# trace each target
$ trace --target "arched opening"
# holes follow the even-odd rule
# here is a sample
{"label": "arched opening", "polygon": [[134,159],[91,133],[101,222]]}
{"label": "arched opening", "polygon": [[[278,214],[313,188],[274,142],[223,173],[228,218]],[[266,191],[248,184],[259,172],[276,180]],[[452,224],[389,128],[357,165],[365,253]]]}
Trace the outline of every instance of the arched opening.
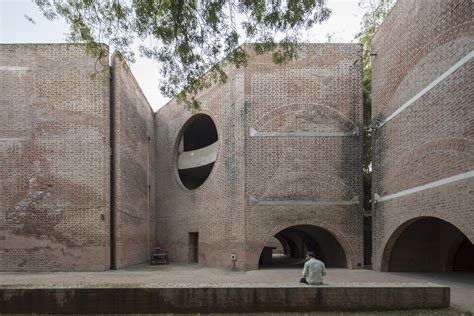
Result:
{"label": "arched opening", "polygon": [[192,117],[184,126],[183,130],[180,134],[178,146],[178,173],[182,184],[188,189],[192,190],[197,188],[203,184],[209,176],[212,170],[217,157],[217,146],[218,136],[216,127],[210,116],[203,114],[199,114]]}
{"label": "arched opening", "polygon": [[266,243],[260,255],[259,264],[259,268],[289,268],[291,267],[300,268],[304,265],[306,253],[309,251],[315,252],[316,258],[324,262],[327,267],[347,267],[347,260],[344,250],[336,238],[328,231],[320,227],[311,225],[297,225],[282,230],[278,233]]}
{"label": "arched opening", "polygon": [[410,223],[399,232],[391,248],[387,251],[388,261],[388,271],[395,272],[436,272],[459,271],[474,271],[474,246],[460,230],[450,223],[440,219],[432,217],[423,217]]}

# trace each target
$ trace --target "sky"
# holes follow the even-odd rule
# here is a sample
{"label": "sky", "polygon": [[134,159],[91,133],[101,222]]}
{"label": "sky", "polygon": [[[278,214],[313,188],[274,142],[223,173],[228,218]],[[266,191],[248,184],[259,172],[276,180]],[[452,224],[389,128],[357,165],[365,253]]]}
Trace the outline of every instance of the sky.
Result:
{"label": "sky", "polygon": [[[63,20],[48,21],[42,14],[32,0],[0,0],[0,43],[64,43],[69,28]],[[355,42],[354,36],[360,31],[360,24],[363,12],[358,6],[359,0],[327,0],[327,6],[332,9],[332,15],[327,21],[312,28],[304,34],[304,40],[308,42],[328,42],[329,37],[331,42]],[[144,57],[140,57],[137,50],[136,62],[130,65],[132,72],[152,107],[156,111],[165,104],[169,99],[161,95],[159,89],[160,77],[157,63]]]}

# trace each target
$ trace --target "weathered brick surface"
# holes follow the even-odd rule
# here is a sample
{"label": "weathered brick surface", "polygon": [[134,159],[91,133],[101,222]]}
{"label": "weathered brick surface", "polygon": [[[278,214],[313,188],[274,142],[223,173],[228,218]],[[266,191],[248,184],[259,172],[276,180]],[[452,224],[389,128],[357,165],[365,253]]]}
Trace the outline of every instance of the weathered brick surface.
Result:
{"label": "weathered brick surface", "polygon": [[193,191],[185,190],[176,174],[177,140],[184,123],[193,115],[173,100],[156,114],[156,131],[158,242],[176,261],[187,261],[188,232],[199,232],[200,263],[227,267],[231,265],[230,254],[237,253],[237,267],[247,269],[256,269],[263,246],[278,232],[290,226],[305,224],[319,226],[329,231],[339,242],[345,251],[349,267],[356,267],[362,264],[362,219],[361,204],[352,206],[256,206],[249,203],[250,196],[263,200],[349,200],[358,195],[362,203],[361,166],[361,136],[337,137],[249,137],[250,127],[262,132],[289,131],[313,131],[348,132],[362,125],[360,46],[355,44],[316,44],[300,46],[298,59],[283,66],[274,65],[268,55],[249,55],[249,65],[243,70],[233,71],[228,83],[204,91],[199,97],[204,113],[209,114],[217,126],[219,138],[218,157],[210,177],[201,187]]}
{"label": "weathered brick surface", "polygon": [[244,102],[243,93],[244,73],[242,69],[237,71],[233,70],[226,84],[212,87],[198,95],[202,105],[201,112],[210,116],[216,125],[218,136],[218,157],[211,173],[205,183],[195,190],[189,190],[183,186],[178,176],[177,163],[178,142],[183,125],[194,114],[173,100],[155,114],[156,155],[156,176],[157,234],[158,243],[175,261],[188,262],[188,232],[199,232],[199,261],[205,265],[216,266],[230,266],[230,252],[244,249],[244,154],[243,142],[244,134]]}
{"label": "weathered brick surface", "polygon": [[[107,59],[98,63],[87,55],[81,46],[65,45],[0,45],[0,202],[0,270],[7,271],[105,270],[109,267],[110,188],[109,169],[109,88]],[[96,68],[100,71],[103,79],[90,79]]]}
{"label": "weathered brick surface", "polygon": [[[374,144],[373,191],[382,196],[387,195],[469,171],[474,169],[474,131],[472,123],[474,118],[474,63],[471,59],[376,132]],[[374,120],[383,120],[474,49],[474,38],[472,14],[473,4],[470,0],[431,1],[399,0],[377,32],[373,41],[373,51],[376,55],[373,60],[373,105],[372,116]],[[474,196],[472,192],[474,180],[471,178],[437,188],[402,197],[374,205],[373,238],[373,263],[375,269],[387,269],[391,248],[401,232],[415,217],[430,216],[440,218],[454,225],[472,241],[474,241]]]}
{"label": "weathered brick surface", "polygon": [[147,261],[155,242],[155,203],[153,195],[154,183],[154,140],[154,114],[151,108],[127,65],[118,54],[114,54],[112,58],[111,77],[111,86],[112,92],[111,105],[113,121],[112,126],[113,166],[113,184],[114,188],[112,209],[114,222],[114,233],[113,238],[115,245],[115,269]]}

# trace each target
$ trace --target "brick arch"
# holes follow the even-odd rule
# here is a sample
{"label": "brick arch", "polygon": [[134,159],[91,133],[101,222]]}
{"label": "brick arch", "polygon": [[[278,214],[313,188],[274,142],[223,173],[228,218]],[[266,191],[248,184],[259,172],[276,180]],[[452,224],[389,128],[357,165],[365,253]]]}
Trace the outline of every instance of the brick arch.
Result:
{"label": "brick arch", "polygon": [[398,158],[394,157],[393,161],[391,161],[391,164],[396,167],[399,167],[409,161],[413,160],[414,156],[418,155],[418,153],[442,151],[453,152],[460,153],[469,157],[474,157],[474,141],[466,138],[444,138],[433,140],[423,143],[416,147],[408,151],[403,155]]}
{"label": "brick arch", "polygon": [[[416,183],[416,179],[428,179],[430,181],[434,181],[444,177],[454,175],[461,172],[458,166],[474,166],[474,141],[464,138],[444,138],[430,141],[422,144],[408,151],[403,155],[399,157],[394,156],[389,159],[385,159],[386,162],[390,162],[391,166],[386,172],[385,181],[397,183],[396,177],[403,177],[406,182]],[[438,170],[442,173],[438,175],[432,172],[432,169],[423,167],[428,165],[436,167],[440,165],[444,166],[448,169]],[[449,156],[449,164],[446,163],[447,158],[440,155]],[[427,175],[419,175],[424,172],[430,173]],[[408,182],[407,177],[414,180]],[[405,188],[394,188],[400,190]],[[382,165],[381,169],[385,169]]]}
{"label": "brick arch", "polygon": [[[274,131],[280,128],[284,129],[292,126],[291,118],[297,116],[299,112],[305,114],[300,116],[310,120],[314,120],[313,124],[315,128],[319,125],[325,125],[325,130],[344,131],[348,132],[355,128],[356,126],[354,122],[343,114],[332,107],[310,103],[308,104],[295,103],[282,106],[268,112],[253,123],[252,127],[259,131]],[[324,123],[322,124],[317,122],[316,119],[320,119],[324,117]],[[299,130],[303,129],[305,128],[299,125]]]}
{"label": "brick arch", "polygon": [[380,271],[384,272],[388,271],[389,261],[393,248],[396,242],[404,231],[412,224],[419,220],[427,218],[435,218],[446,222],[452,225],[456,228],[462,233],[474,244],[474,234],[470,234],[467,228],[460,218],[453,217],[437,214],[435,215],[431,214],[427,214],[409,218],[404,218],[398,222],[398,224],[392,226],[390,232],[381,244],[381,247],[383,250],[380,258],[378,258],[380,265]]}
{"label": "brick arch", "polygon": [[[254,194],[257,199],[269,199],[277,197],[296,199],[352,199],[354,195],[353,191],[347,183],[341,178],[333,174],[318,172],[286,172],[272,177],[265,185],[257,189]],[[304,192],[304,194],[296,196],[291,194],[291,188],[295,186],[298,186],[296,192]],[[314,191],[314,189],[324,187],[327,192],[321,195]],[[293,196],[283,196],[277,192],[289,192],[288,194]]]}
{"label": "brick arch", "polygon": [[253,250],[249,251],[249,255],[247,260],[250,266],[254,267],[258,267],[259,258],[262,250],[269,240],[273,237],[279,232],[291,227],[296,226],[304,225],[315,226],[324,230],[330,233],[337,241],[340,245],[344,252],[346,259],[347,267],[352,269],[356,267],[355,260],[356,256],[353,252],[349,242],[348,241],[341,232],[332,225],[326,222],[321,222],[316,219],[312,220],[308,220],[294,221],[290,223],[286,222],[274,227],[273,229],[257,242]]}
{"label": "brick arch", "polygon": [[[422,77],[419,72],[423,71],[422,67],[426,64],[430,65],[429,61],[438,59],[431,57],[439,54],[439,49],[450,46],[461,39],[470,37],[471,35],[470,27],[471,21],[455,25],[441,32],[436,33],[436,36],[431,37],[431,40],[423,46],[419,44],[408,47],[415,50],[412,55],[408,60],[404,60],[404,64],[396,63],[391,65],[391,69],[388,70],[388,77],[392,78],[386,86],[388,88],[385,92],[391,95],[387,100],[398,100],[397,95],[404,94],[406,87],[413,84],[409,78],[409,74],[413,73],[417,73],[416,79]],[[388,114],[395,110],[400,104],[393,104],[388,103],[385,108]],[[390,53],[386,58],[390,58],[397,57]],[[386,59],[384,59],[385,63],[390,66]],[[453,65],[447,65],[446,69],[447,69]],[[460,59],[465,56],[459,56]],[[420,87],[419,91],[424,87]]]}
{"label": "brick arch", "polygon": [[421,64],[421,63],[425,57],[432,53],[436,53],[436,48],[453,44],[451,43],[464,37],[468,37],[472,35],[470,29],[472,21],[467,21],[464,23],[459,24],[451,27],[443,32],[437,34],[437,36],[431,39],[431,41],[427,43],[427,45],[420,47],[417,52],[413,56],[407,63],[407,72],[415,71],[417,66]]}

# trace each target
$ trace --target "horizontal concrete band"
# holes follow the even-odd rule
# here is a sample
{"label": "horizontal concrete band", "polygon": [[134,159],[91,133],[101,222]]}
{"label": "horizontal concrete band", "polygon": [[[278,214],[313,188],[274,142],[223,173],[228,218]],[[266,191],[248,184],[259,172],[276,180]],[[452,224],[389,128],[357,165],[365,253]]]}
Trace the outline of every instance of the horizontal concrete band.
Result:
{"label": "horizontal concrete band", "polygon": [[0,66],[0,72],[7,72],[5,71],[18,72],[25,71],[29,69],[29,67],[11,66]]}
{"label": "horizontal concrete band", "polygon": [[349,311],[426,309],[450,307],[450,288],[444,287],[421,285],[408,287],[396,286],[377,286],[359,287],[355,286],[291,287],[204,287],[148,288],[79,288],[55,289],[47,288],[25,289],[0,289],[0,313],[57,313],[61,314],[76,313],[84,314],[121,313],[143,314],[148,313],[229,313],[274,312]]}
{"label": "horizontal concrete band", "polygon": [[360,131],[356,128],[349,132],[333,132],[311,131],[286,131],[264,132],[260,132],[253,128],[250,128],[249,133],[250,137],[345,137],[358,136]]}
{"label": "horizontal concrete band", "polygon": [[384,196],[381,196],[375,192],[374,197],[375,202],[381,202],[401,197],[413,194],[422,191],[446,185],[455,182],[463,180],[474,177],[474,171],[469,171],[464,173],[449,177],[439,180],[426,184],[415,187],[392,194]]}
{"label": "horizontal concrete band", "polygon": [[445,72],[436,79],[429,84],[408,101],[402,105],[395,111],[376,126],[378,129],[394,118],[407,108],[437,85],[449,76],[466,63],[472,58],[474,57],[474,50],[469,53],[452,66]]}
{"label": "horizontal concrete band", "polygon": [[179,153],[178,160],[178,169],[187,169],[199,167],[207,165],[216,161],[217,157],[217,141],[212,144],[208,146],[192,151],[188,151]]}
{"label": "horizontal concrete band", "polygon": [[266,206],[319,206],[348,205],[355,205],[359,204],[359,200],[358,196],[356,196],[350,200],[259,200],[252,196],[249,196],[249,205]]}

